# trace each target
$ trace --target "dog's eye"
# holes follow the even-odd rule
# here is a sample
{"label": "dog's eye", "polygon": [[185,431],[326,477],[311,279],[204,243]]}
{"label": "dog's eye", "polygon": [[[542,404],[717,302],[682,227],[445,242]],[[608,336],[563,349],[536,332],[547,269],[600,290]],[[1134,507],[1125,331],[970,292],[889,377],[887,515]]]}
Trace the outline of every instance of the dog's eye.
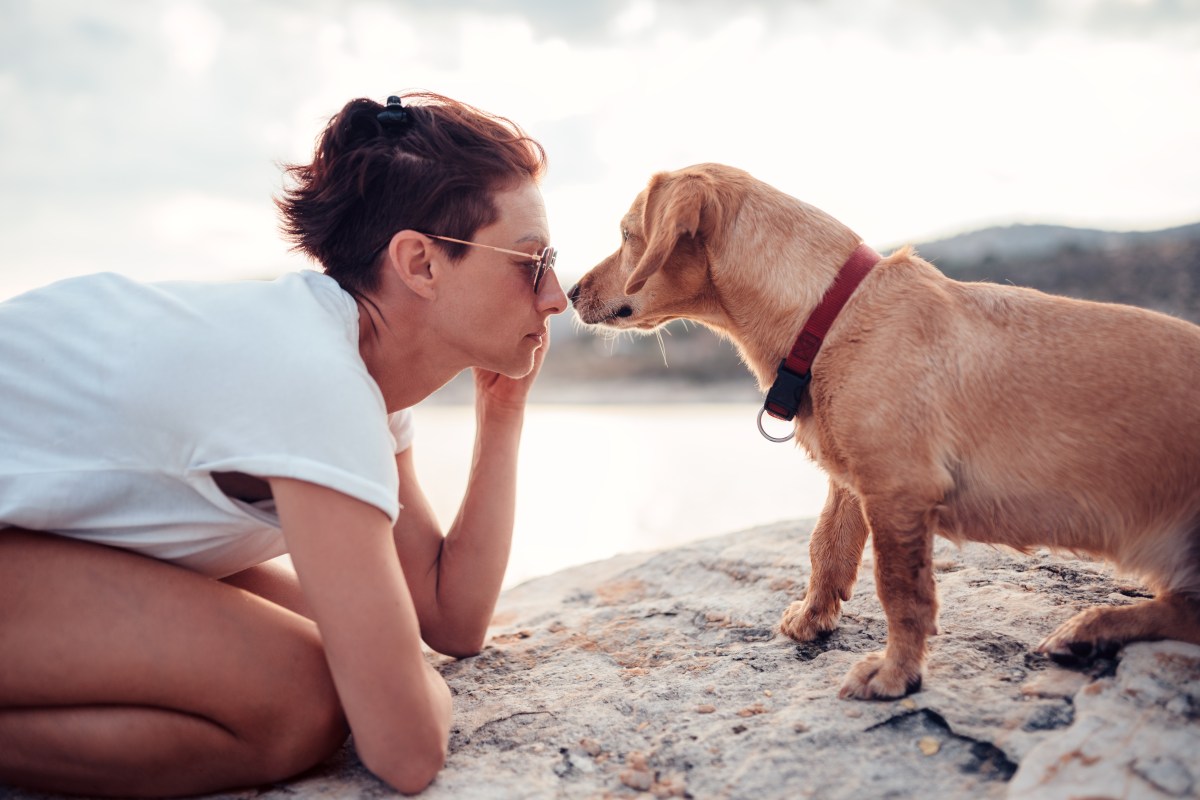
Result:
{"label": "dog's eye", "polygon": [[630,237],[630,234],[628,229],[624,227],[621,228],[621,233],[623,241],[628,241]]}

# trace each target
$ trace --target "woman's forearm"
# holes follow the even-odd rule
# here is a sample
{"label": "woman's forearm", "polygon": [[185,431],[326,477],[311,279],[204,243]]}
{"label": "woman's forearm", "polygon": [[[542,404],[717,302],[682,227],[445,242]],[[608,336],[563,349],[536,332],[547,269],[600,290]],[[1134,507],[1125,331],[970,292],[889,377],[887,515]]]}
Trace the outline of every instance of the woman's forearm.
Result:
{"label": "woman's forearm", "polygon": [[524,414],[524,407],[494,408],[481,403],[477,413],[477,431],[472,463],[462,504],[442,546],[438,561],[437,597],[442,625],[435,638],[449,649],[435,648],[450,655],[462,656],[477,653],[482,647],[503,580],[510,552],[515,517],[518,453]]}

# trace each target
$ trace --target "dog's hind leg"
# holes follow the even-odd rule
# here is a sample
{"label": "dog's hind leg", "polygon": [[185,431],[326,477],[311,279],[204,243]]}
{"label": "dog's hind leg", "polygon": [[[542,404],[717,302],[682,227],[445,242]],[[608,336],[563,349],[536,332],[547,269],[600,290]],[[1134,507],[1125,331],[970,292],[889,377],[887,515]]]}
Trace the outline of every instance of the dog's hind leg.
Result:
{"label": "dog's hind leg", "polygon": [[835,628],[840,617],[842,602],[851,598],[868,532],[867,522],[858,499],[850,490],[831,482],[827,501],[812,535],[810,545],[811,574],[804,600],[793,602],[783,613],[780,626],[782,632],[796,641],[808,641]]}
{"label": "dog's hind leg", "polygon": [[1086,662],[1093,658],[1110,656],[1124,643],[1142,640],[1174,639],[1200,645],[1200,596],[1178,593],[1164,593],[1156,598],[1130,606],[1089,608],[1077,614],[1042,641],[1036,650],[1063,664]]}
{"label": "dog's hind leg", "polygon": [[884,699],[901,697],[920,688],[926,652],[926,638],[937,633],[936,622],[938,603],[932,564],[933,527],[931,514],[878,515],[868,501],[866,507],[873,537],[877,590],[888,624],[887,643],[884,651],[870,654],[851,668],[839,692],[841,698]]}

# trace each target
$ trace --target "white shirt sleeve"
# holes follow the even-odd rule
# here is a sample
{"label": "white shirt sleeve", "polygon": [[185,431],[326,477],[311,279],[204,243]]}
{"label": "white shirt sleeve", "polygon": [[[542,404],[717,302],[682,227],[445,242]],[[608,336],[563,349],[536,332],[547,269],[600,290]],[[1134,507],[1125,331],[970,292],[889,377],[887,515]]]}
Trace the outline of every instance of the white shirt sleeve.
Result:
{"label": "white shirt sleeve", "polygon": [[415,435],[413,419],[413,413],[411,409],[403,409],[388,416],[388,427],[394,442],[394,452],[398,454],[403,452],[411,446]]}

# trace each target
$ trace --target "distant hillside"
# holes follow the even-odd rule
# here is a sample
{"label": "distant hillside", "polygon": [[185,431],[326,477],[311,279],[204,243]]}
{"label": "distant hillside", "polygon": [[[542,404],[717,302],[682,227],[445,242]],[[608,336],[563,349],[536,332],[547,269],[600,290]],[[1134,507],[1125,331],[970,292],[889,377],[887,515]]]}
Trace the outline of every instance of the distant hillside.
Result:
{"label": "distant hillside", "polygon": [[949,276],[959,280],[1010,283],[1077,298],[1129,304],[1149,308],[1200,323],[1200,223],[1152,232],[1113,232],[1044,225],[1019,225],[987,229],[917,246],[918,252]]}
{"label": "distant hillside", "polygon": [[1068,249],[1087,251],[1115,251],[1146,243],[1177,243],[1200,241],[1200,223],[1150,232],[1119,232],[1048,225],[1016,225],[988,228],[918,245],[922,256],[931,261],[957,266],[966,266],[990,260],[1043,259]]}
{"label": "distant hillside", "polygon": [[670,323],[659,336],[624,333],[616,335],[582,327],[570,311],[552,320],[550,354],[537,390],[559,400],[570,401],[639,402],[654,401],[701,402],[737,397],[750,399],[757,396],[756,382],[742,363],[732,344],[697,324],[678,321]]}
{"label": "distant hillside", "polygon": [[[950,238],[916,245],[920,255],[957,280],[1011,283],[1078,298],[1125,303],[1150,308],[1200,323],[1200,223],[1161,231],[1127,233],[1042,225],[1018,225],[985,229]],[[653,336],[625,334],[615,337],[580,328],[570,311],[553,320],[551,353],[535,392],[542,401],[589,402],[668,400],[675,402],[721,399],[740,400],[757,397],[757,386],[730,344],[698,325],[673,322],[659,340]],[[462,387],[447,395],[462,400]]]}

